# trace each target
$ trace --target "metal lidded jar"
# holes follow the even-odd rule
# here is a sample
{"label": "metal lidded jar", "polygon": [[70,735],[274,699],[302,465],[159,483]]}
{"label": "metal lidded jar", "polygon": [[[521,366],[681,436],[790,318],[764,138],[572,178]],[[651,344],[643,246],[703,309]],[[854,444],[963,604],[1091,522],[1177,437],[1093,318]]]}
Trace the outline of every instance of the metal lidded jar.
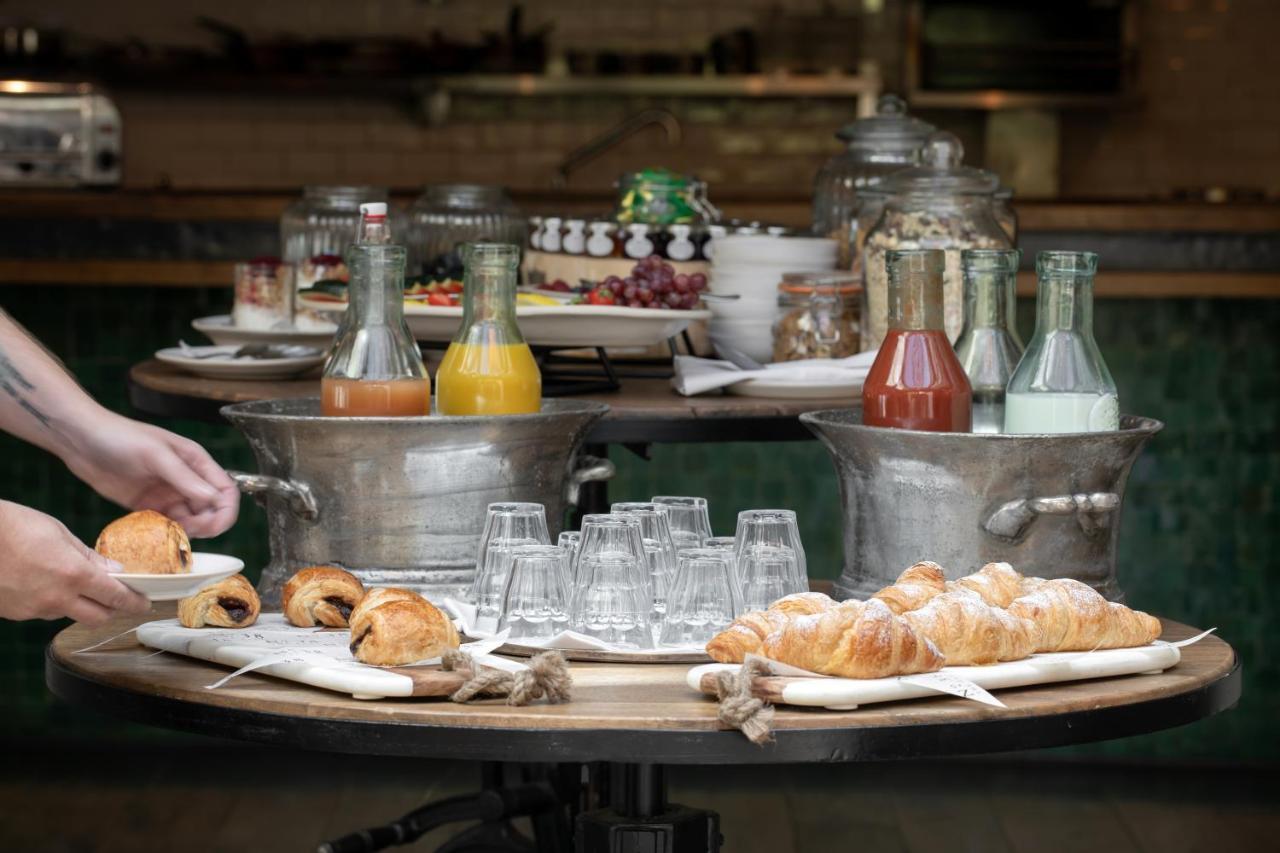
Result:
{"label": "metal lidded jar", "polygon": [[408,269],[411,275],[461,280],[463,273],[461,248],[464,244],[484,242],[526,244],[529,224],[503,187],[472,184],[440,184],[427,186],[409,209],[408,246]]}
{"label": "metal lidded jar", "polygon": [[863,350],[877,349],[886,335],[888,318],[888,283],[885,259],[888,251],[910,249],[942,249],[945,254],[943,310],[945,332],[954,343],[963,325],[963,279],[959,254],[966,249],[1012,249],[1012,242],[995,217],[992,200],[1000,181],[994,173],[962,165],[963,148],[958,138],[949,132],[931,133],[921,152],[921,164],[891,174],[879,185],[887,193],[882,213],[867,235],[863,248],[863,274],[867,308],[863,320]]}
{"label": "metal lidded jar", "polygon": [[364,203],[385,203],[389,200],[386,188],[370,186],[306,186],[302,197],[289,205],[281,216],[280,235],[283,261],[300,265],[317,255],[343,256],[357,231],[360,220],[360,205]]}
{"label": "metal lidded jar", "polygon": [[886,175],[915,163],[917,152],[934,128],[929,124],[908,115],[906,103],[899,97],[890,94],[881,96],[878,102],[876,115],[856,120],[844,126],[835,135],[846,144],[846,149],[826,162],[815,178],[813,216],[814,234],[835,238],[840,248],[838,263],[839,269],[851,269],[850,225],[858,209],[862,189],[879,181]]}

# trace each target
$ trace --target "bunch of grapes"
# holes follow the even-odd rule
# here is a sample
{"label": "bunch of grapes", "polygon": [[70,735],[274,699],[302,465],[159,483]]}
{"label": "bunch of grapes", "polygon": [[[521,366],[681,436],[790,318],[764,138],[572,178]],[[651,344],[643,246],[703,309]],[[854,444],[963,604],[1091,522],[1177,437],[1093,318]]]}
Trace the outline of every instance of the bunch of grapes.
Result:
{"label": "bunch of grapes", "polygon": [[673,267],[658,255],[650,255],[637,263],[630,274],[624,278],[609,276],[597,286],[597,290],[608,290],[613,296],[614,304],[630,307],[658,309],[695,309],[700,301],[699,293],[707,287],[707,277],[701,273],[676,273]]}

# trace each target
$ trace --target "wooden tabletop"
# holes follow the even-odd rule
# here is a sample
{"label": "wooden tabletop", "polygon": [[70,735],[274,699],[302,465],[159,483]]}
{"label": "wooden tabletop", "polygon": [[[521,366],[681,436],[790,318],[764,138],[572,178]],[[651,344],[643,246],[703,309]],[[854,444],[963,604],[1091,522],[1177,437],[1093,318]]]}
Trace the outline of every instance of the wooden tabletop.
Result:
{"label": "wooden tabletop", "polygon": [[[672,441],[790,440],[813,438],[795,418],[806,411],[854,406],[855,401],[847,398],[811,399],[756,398],[716,393],[687,397],[675,393],[667,379],[622,378],[620,391],[579,395],[569,398],[606,403],[611,409],[587,439],[588,443],[642,443]],[[194,417],[223,422],[216,409],[225,404],[270,399],[319,396],[319,378],[270,381],[229,380],[198,377],[152,359],[133,366],[129,374],[132,404],[148,414],[173,417]]]}
{"label": "wooden tabletop", "polygon": [[[520,761],[601,760],[666,763],[748,763],[858,760],[1010,750],[1112,738],[1184,724],[1232,706],[1239,697],[1239,664],[1230,645],[1212,636],[1182,650],[1182,662],[1164,673],[999,691],[1005,710],[952,697],[870,706],[850,713],[778,707],[774,723],[776,743],[760,748],[718,724],[716,703],[685,686],[686,665],[571,664],[574,700],[566,704],[511,707],[496,699],[465,705],[434,699],[364,701],[251,672],[214,691],[205,687],[229,671],[218,665],[143,648],[130,633],[88,653],[78,651],[128,629],[133,622],[119,621],[96,630],[74,625],[59,634],[48,649],[48,684],[59,697],[144,722],[224,736],[353,752]],[[1198,630],[1166,620],[1164,639],[1182,639]],[[166,616],[173,606],[156,606]]]}

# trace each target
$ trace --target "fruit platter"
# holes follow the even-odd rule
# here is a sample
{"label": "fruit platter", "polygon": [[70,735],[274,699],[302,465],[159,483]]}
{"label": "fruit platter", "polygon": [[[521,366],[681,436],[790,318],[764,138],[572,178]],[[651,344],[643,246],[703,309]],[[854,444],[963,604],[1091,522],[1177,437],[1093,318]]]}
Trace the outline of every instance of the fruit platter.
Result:
{"label": "fruit platter", "polygon": [[[523,288],[517,296],[517,318],[524,336],[530,345],[569,348],[587,347],[646,348],[678,335],[695,321],[708,319],[712,313],[700,307],[707,280],[702,274],[680,275],[658,256],[641,259],[626,277],[610,276],[599,282],[580,283],[575,287],[563,282],[552,282],[535,289]],[[405,317],[412,334],[418,341],[436,343],[450,340],[461,324],[463,282],[451,280],[411,281],[405,287]],[[345,282],[321,281],[299,292],[299,307],[336,316],[346,310],[347,300]]]}

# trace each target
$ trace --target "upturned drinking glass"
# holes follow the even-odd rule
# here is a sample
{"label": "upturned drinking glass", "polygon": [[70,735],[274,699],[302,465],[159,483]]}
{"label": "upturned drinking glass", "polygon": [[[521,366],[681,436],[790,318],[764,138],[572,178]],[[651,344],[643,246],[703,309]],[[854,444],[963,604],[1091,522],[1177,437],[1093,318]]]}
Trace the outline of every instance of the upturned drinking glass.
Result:
{"label": "upturned drinking glass", "polygon": [[491,503],[488,507],[477,554],[476,571],[468,597],[470,601],[480,607],[482,594],[489,606],[496,608],[498,603],[494,598],[501,595],[503,578],[495,578],[486,576],[495,568],[494,562],[487,557],[492,542],[550,545],[550,539],[543,505],[529,502]]}
{"label": "upturned drinking glass", "polygon": [[573,583],[577,554],[581,539],[581,533],[577,531],[562,531],[558,536],[557,545],[565,550],[566,556],[565,566],[568,583]]}
{"label": "upturned drinking glass", "polygon": [[766,609],[779,599],[798,591],[795,580],[797,573],[797,554],[792,548],[766,545],[758,545],[744,550],[738,558],[736,565],[742,593],[742,612]]}
{"label": "upturned drinking glass", "polygon": [[476,606],[475,628],[489,632],[497,630],[497,624],[502,612],[502,600],[514,553],[519,549],[546,544],[540,540],[529,538],[495,538],[490,540],[484,554],[484,561],[476,576],[471,599]]}
{"label": "upturned drinking glass", "polygon": [[653,601],[646,564],[643,559],[630,552],[618,550],[596,551],[588,549],[588,533],[584,531],[584,543],[579,555],[578,575],[571,600],[570,627],[577,632],[623,648],[634,649],[648,649],[653,647],[652,613]]}
{"label": "upturned drinking glass", "polygon": [[651,499],[653,503],[666,509],[672,537],[677,550],[692,547],[701,547],[705,540],[712,535],[706,499],[699,497],[673,496],[656,496]]}
{"label": "upturned drinking glass", "polygon": [[733,555],[724,549],[696,548],[683,550],[679,554],[676,575],[669,592],[666,611],[660,627],[659,644],[666,646],[701,646],[726,627],[741,611],[741,600],[735,571],[732,565]]}
{"label": "upturned drinking glass", "polygon": [[612,505],[611,514],[629,516],[638,519],[641,525],[642,539],[654,593],[655,613],[660,615],[665,606],[667,591],[676,571],[676,549],[671,533],[666,511],[662,506],[649,502],[619,502]]}
{"label": "upturned drinking glass", "polygon": [[749,596],[746,557],[766,548],[775,560],[781,552],[789,552],[791,556],[788,561],[792,574],[785,591],[764,605],[765,607],[778,597],[808,590],[807,564],[804,549],[799,535],[797,519],[794,511],[782,509],[759,509],[739,512],[735,535],[736,551],[736,566],[743,589],[745,610],[755,609],[755,599]]}
{"label": "upturned drinking glass", "polygon": [[567,629],[569,622],[569,601],[566,568],[566,552],[558,546],[528,545],[511,549],[510,560],[503,591],[497,629],[510,629],[510,639],[548,639]]}
{"label": "upturned drinking glass", "polygon": [[736,541],[735,537],[729,536],[717,536],[710,537],[704,542],[704,547],[732,551],[736,550]]}

